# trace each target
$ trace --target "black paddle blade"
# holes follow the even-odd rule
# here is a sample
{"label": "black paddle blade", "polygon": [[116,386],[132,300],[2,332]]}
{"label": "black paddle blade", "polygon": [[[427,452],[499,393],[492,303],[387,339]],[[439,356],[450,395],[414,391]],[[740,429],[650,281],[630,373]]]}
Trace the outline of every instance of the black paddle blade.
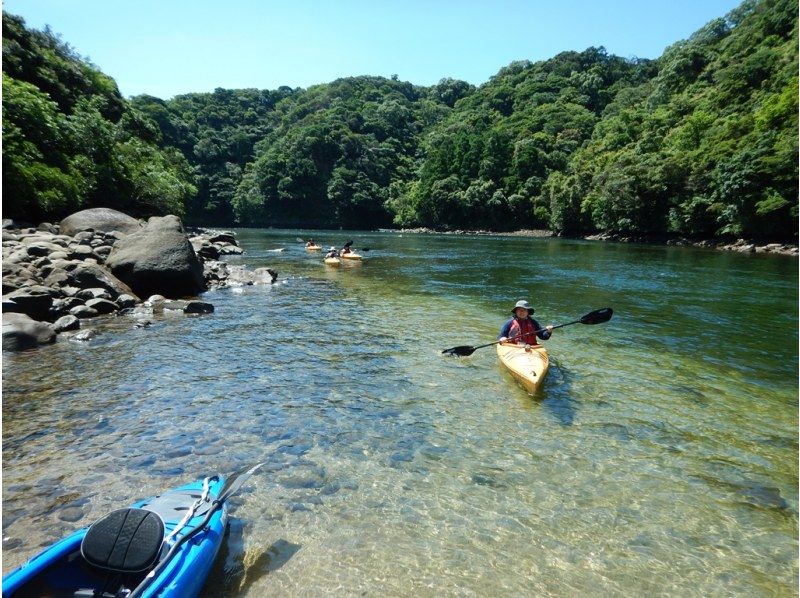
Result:
{"label": "black paddle blade", "polygon": [[442,353],[443,355],[454,356],[468,356],[472,354],[477,348],[473,346],[458,346],[449,349],[443,350]]}
{"label": "black paddle blade", "polygon": [[603,323],[609,321],[613,315],[613,308],[607,307],[589,313],[580,318],[580,323],[593,325]]}
{"label": "black paddle blade", "polygon": [[344,245],[343,247],[347,247],[349,248],[352,244],[353,246],[354,241],[352,239],[345,244]]}
{"label": "black paddle blade", "polygon": [[262,462],[255,465],[246,470],[235,473],[226,480],[224,485],[218,496],[217,501],[221,503],[237,492],[249,477],[265,463]]}

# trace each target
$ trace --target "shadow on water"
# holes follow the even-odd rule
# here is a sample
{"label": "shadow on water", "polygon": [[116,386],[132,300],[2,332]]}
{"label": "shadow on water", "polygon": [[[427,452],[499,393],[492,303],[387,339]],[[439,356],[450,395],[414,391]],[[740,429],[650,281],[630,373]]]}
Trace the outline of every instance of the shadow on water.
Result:
{"label": "shadow on water", "polygon": [[559,425],[567,427],[573,425],[575,418],[578,404],[573,395],[572,390],[571,377],[568,371],[561,367],[551,356],[550,361],[550,367],[542,388],[534,396],[526,392],[513,377],[512,375],[503,369],[503,377],[516,388],[516,395],[527,408],[532,408],[539,405],[543,406],[546,411]]}
{"label": "shadow on water", "polygon": [[557,361],[552,359],[548,377],[543,388],[544,396],[542,404],[561,426],[572,426],[576,415],[577,404],[572,391],[571,375],[568,370],[561,367]]}
{"label": "shadow on water", "polygon": [[213,566],[204,590],[204,595],[218,597],[247,594],[248,590],[263,577],[281,568],[300,550],[301,546],[280,538],[263,551],[251,549],[245,550],[244,539],[246,524],[237,518],[231,518],[222,548]]}

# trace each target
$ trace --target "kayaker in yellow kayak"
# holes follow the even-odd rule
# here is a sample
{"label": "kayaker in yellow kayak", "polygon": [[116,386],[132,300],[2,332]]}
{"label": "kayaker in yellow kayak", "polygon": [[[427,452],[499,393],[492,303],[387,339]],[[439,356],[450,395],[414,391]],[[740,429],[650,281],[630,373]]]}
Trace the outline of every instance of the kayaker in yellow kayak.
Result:
{"label": "kayaker in yellow kayak", "polygon": [[308,242],[306,242],[305,246],[308,247],[315,247],[316,245],[316,244],[313,239],[309,239]]}
{"label": "kayaker in yellow kayak", "polygon": [[340,257],[339,251],[333,246],[331,246],[329,251],[325,254],[324,258],[336,258]]}
{"label": "kayaker in yellow kayak", "polygon": [[507,341],[525,345],[531,344],[532,345],[538,344],[536,339],[547,340],[550,338],[553,326],[549,325],[544,328],[535,320],[531,316],[535,311],[526,300],[521,300],[517,302],[512,310],[513,317],[502,326],[498,340],[503,342]]}

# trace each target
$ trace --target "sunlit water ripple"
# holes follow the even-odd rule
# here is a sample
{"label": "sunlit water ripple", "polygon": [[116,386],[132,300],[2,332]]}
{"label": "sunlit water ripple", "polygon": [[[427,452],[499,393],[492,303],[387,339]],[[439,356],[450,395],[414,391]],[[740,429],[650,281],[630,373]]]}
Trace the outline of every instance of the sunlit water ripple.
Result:
{"label": "sunlit water ripple", "polygon": [[[794,258],[736,255],[693,249],[614,245],[562,240],[378,234],[316,233],[327,246],[354,236],[357,247],[369,246],[364,263],[328,270],[294,240],[308,232],[239,230],[246,255],[231,261],[279,270],[280,284],[207,293],[217,310],[210,317],[160,316],[150,328],[135,329],[129,317],[97,319],[98,337],[86,344],[65,341],[25,354],[3,356],[3,559],[6,572],[49,543],[112,510],[209,472],[229,473],[262,459],[267,465],[232,502],[234,522],[205,591],[211,596],[404,595],[797,595],[798,472],[797,399],[797,262]],[[556,332],[548,343],[552,366],[542,396],[531,398],[502,371],[491,348],[460,360],[440,357],[441,348],[492,341],[512,302],[527,296],[544,324],[568,321],[605,304],[615,307],[615,319],[601,327],[575,326]]]}

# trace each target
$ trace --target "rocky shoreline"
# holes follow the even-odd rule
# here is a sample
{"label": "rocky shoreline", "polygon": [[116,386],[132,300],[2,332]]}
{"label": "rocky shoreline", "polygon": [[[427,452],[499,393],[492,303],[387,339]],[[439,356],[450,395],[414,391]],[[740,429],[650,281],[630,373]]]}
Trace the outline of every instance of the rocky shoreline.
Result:
{"label": "rocky shoreline", "polygon": [[[782,243],[760,243],[754,240],[738,239],[734,241],[711,239],[696,240],[683,237],[672,238],[662,237],[630,236],[607,233],[598,233],[577,238],[593,241],[605,241],[625,243],[659,244],[670,246],[688,246],[706,248],[743,253],[766,253],[793,256],[798,256],[798,245]],[[544,238],[559,236],[554,231],[539,229],[528,229],[506,232],[502,232],[483,230],[465,230],[441,231],[424,227],[403,229],[379,229],[380,232],[430,234],[485,236],[528,237]]]}
{"label": "rocky shoreline", "polygon": [[10,220],[2,221],[3,283],[3,350],[19,351],[54,342],[61,333],[74,340],[87,340],[94,335],[94,330],[83,330],[85,322],[98,317],[131,316],[137,328],[151,324],[150,316],[168,311],[190,314],[212,314],[215,306],[198,298],[206,290],[253,284],[273,284],[278,274],[267,267],[250,272],[244,266],[231,266],[219,258],[244,253],[232,232],[202,229],[185,230],[177,216],[153,217],[144,222],[113,210],[97,208],[75,213],[57,224],[43,223],[35,227],[22,226]]}

